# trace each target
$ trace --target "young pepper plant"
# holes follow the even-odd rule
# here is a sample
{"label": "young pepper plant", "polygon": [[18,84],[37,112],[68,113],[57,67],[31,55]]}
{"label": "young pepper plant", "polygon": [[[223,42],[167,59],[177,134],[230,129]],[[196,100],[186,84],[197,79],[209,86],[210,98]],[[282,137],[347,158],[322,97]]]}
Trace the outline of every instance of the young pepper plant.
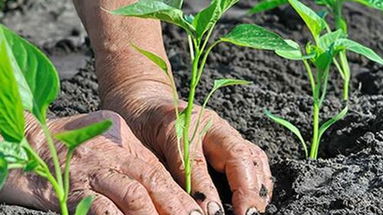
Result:
{"label": "young pepper plant", "polygon": [[[297,0],[289,0],[290,4],[305,22],[313,37],[313,42],[306,43],[305,54],[296,42],[289,40],[285,41],[295,47],[296,51],[283,51],[277,50],[275,54],[291,60],[301,60],[308,75],[310,84],[312,90],[313,104],[313,126],[312,139],[310,153],[308,152],[306,144],[298,128],[291,123],[266,111],[266,115],[274,121],[282,125],[287,128],[297,136],[303,146],[306,156],[312,159],[317,159],[319,146],[321,138],[325,131],[333,124],[344,117],[349,109],[347,105],[342,111],[332,118],[325,122],[320,127],[320,109],[323,104],[327,90],[327,84],[329,75],[330,67],[335,58],[338,53],[348,50],[364,56],[373,61],[383,64],[383,59],[377,55],[374,51],[356,42],[346,38],[344,32],[340,29],[334,32],[321,33],[326,29],[328,29],[328,25],[325,20],[308,7]],[[314,72],[312,68],[315,68]]]}
{"label": "young pepper plant", "polygon": [[[58,200],[61,214],[65,215],[69,214],[67,203],[70,186],[70,161],[74,151],[79,145],[104,132],[111,126],[111,121],[107,120],[92,124],[77,130],[67,131],[58,134],[52,135],[48,127],[46,115],[49,106],[57,97],[59,90],[59,79],[55,67],[43,53],[31,44],[2,25],[0,25],[0,124],[0,133],[3,140],[0,140],[0,190],[7,178],[9,170],[16,169],[21,169],[27,172],[32,172],[49,181],[52,186]],[[35,118],[44,134],[51,157],[54,169],[53,174],[47,164],[31,146],[26,138],[25,129],[25,116],[31,115]],[[68,148],[65,162],[63,175],[54,141],[54,137],[62,142]],[[83,199],[76,208],[75,215],[86,215],[92,203],[92,197],[90,196]]]}
{"label": "young pepper plant", "polygon": [[[378,9],[383,11],[383,1],[379,0],[315,0],[316,4],[327,7],[325,8],[327,9],[317,12],[324,18],[329,12],[332,16],[335,24],[334,29],[337,30],[342,30],[345,38],[348,33],[348,26],[347,21],[342,14],[344,3],[348,1],[360,3],[361,4],[373,8]],[[343,80],[343,99],[347,101],[349,98],[349,87],[350,83],[351,73],[347,57],[346,49],[338,52],[333,60],[333,62],[338,70]],[[259,13],[260,12],[269,10],[289,3],[289,0],[264,0],[256,4],[253,8],[249,10],[249,14]],[[327,27],[327,31],[331,31],[329,27]]]}
{"label": "young pepper plant", "polygon": [[[184,167],[185,177],[185,189],[189,194],[191,191],[191,167],[189,147],[192,142],[196,140],[201,118],[206,105],[212,94],[217,90],[222,87],[241,84],[250,84],[246,81],[233,79],[222,79],[215,81],[211,93],[208,94],[197,117],[197,121],[196,125],[192,130],[191,123],[192,113],[196,90],[199,83],[209,54],[215,46],[222,42],[226,42],[241,46],[267,50],[279,50],[283,51],[294,50],[280,36],[265,29],[259,26],[250,24],[242,24],[235,27],[232,31],[216,40],[210,41],[214,28],[218,21],[226,11],[239,1],[237,0],[212,0],[209,6],[195,14],[186,16],[182,10],[182,0],[141,0],[138,2],[110,12],[113,14],[127,16],[156,19],[177,25],[182,28],[186,32],[190,49],[191,63],[191,74],[188,99],[186,108],[180,112],[178,109],[178,97],[176,87],[164,60],[159,57],[154,53],[136,47],[136,49],[151,60],[160,67],[170,80],[173,86],[176,117],[175,127],[177,138],[182,145],[183,154],[179,148]],[[206,130],[210,123],[208,123],[202,130]]]}

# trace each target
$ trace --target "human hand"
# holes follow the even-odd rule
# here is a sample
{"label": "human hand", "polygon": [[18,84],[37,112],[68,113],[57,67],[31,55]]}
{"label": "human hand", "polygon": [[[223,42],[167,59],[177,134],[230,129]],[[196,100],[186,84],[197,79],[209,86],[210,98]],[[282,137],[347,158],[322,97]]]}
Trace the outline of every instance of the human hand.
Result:
{"label": "human hand", "polygon": [[[71,190],[68,202],[69,208],[73,211],[77,203],[83,198],[90,195],[94,197],[90,214],[100,215],[107,214],[120,215],[124,214],[141,215],[173,214],[182,215],[203,215],[197,203],[176,184],[164,167],[152,153],[140,143],[120,116],[109,111],[100,111],[91,114],[53,120],[49,122],[50,132],[55,133],[75,129],[106,119],[110,119],[114,122],[112,128],[102,135],[95,138],[80,146],[75,152],[71,164],[70,174]],[[0,200],[12,204],[18,204],[44,210],[59,211],[58,204],[52,188],[48,182],[32,173],[26,174],[13,169],[8,180],[0,194]],[[44,136],[37,123],[29,118],[27,125],[27,137],[29,142],[45,161],[51,166],[48,148],[44,140]],[[63,166],[65,160],[65,148],[58,144],[58,153]]]}

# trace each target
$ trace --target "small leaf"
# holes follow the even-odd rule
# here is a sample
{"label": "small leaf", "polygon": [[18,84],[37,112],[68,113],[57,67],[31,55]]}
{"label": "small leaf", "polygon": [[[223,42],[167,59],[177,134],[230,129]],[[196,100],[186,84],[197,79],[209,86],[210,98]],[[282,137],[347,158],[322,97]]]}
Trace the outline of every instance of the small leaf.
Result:
{"label": "small leaf", "polygon": [[31,159],[33,160],[29,160],[25,166],[23,170],[26,172],[30,172],[34,170],[39,166],[39,162],[37,160]]}
{"label": "small leaf", "polygon": [[70,149],[74,149],[81,144],[107,131],[112,125],[112,121],[110,120],[103,120],[105,121],[98,122],[82,128],[74,130],[66,131],[55,135],[55,138],[61,141]]}
{"label": "small leaf", "polygon": [[212,90],[213,91],[215,91],[219,89],[220,88],[228,86],[239,85],[247,85],[252,83],[253,82],[243,80],[233,79],[218,79],[220,80],[215,80],[214,83]]}
{"label": "small leaf", "polygon": [[250,9],[248,13],[251,14],[253,14],[269,10],[276,8],[280,6],[288,3],[288,0],[263,0],[255,5],[252,9]]}
{"label": "small leaf", "polygon": [[223,11],[221,7],[220,6],[221,0],[213,0],[209,6],[198,13],[196,15],[193,21],[193,26],[195,27],[196,31],[196,38],[200,41],[205,33],[211,28],[212,28],[219,19],[223,13]]}
{"label": "small leaf", "polygon": [[9,59],[13,62],[12,65],[11,70],[14,74],[19,87],[19,91],[22,102],[25,109],[32,112],[33,115],[42,123],[46,123],[46,114],[49,104],[55,100],[59,91],[59,79],[57,71],[51,62],[43,53],[30,43],[8,29],[4,26],[0,24],[0,43],[7,43],[9,47],[8,54]]}
{"label": "small leaf", "polygon": [[383,64],[383,59],[378,55],[371,49],[362,45],[362,44],[356,42],[348,39],[340,39],[336,41],[336,42],[335,48],[338,50],[346,49],[364,56],[373,61],[378,63]]}
{"label": "small leaf", "polygon": [[284,119],[280,117],[274,115],[270,112],[266,110],[265,110],[264,114],[275,122],[283,126],[289,130],[297,136],[301,143],[305,152],[305,156],[308,157],[308,152],[306,144],[298,128],[291,123]]}
{"label": "small leaf", "polygon": [[145,56],[155,64],[170,78],[170,76],[168,72],[168,67],[166,62],[160,57],[154,53],[140,48],[136,46],[133,44],[132,46],[139,52],[143,55]]}
{"label": "small leaf", "polygon": [[159,0],[141,0],[135,3],[118,9],[110,12],[115,15],[130,16],[144,18],[149,18],[156,19],[174,24],[179,26],[186,30],[189,34],[193,35],[195,31],[192,25],[189,24],[184,18],[183,12],[179,9],[171,6]]}
{"label": "small leaf", "polygon": [[325,21],[315,12],[311,9],[302,3],[298,0],[289,0],[289,2],[293,8],[294,8],[304,21],[315,39],[319,37],[321,32],[321,31],[325,29],[326,25]]}
{"label": "small leaf", "polygon": [[285,50],[292,51],[296,50],[296,49],[287,44],[279,35],[259,26],[251,24],[242,24],[236,26],[231,32],[221,38],[220,40],[225,42],[229,42],[239,46],[251,47],[252,48],[270,50]]}
{"label": "small leaf", "polygon": [[294,50],[288,51],[280,50],[276,50],[275,53],[280,56],[287,59],[294,60],[300,60],[311,59],[315,57],[317,55],[313,52],[308,55],[303,55],[300,48],[299,44],[291,40],[285,40],[286,43],[292,47],[296,49]]}
{"label": "small leaf", "polygon": [[81,200],[79,204],[78,204],[76,208],[75,215],[87,215],[89,210],[90,210],[92,203],[94,199],[93,196],[89,196]]}
{"label": "small leaf", "polygon": [[324,51],[329,49],[337,40],[341,38],[345,38],[346,36],[347,35],[343,32],[344,31],[340,29],[334,32],[330,32],[325,34],[319,38],[318,42],[318,46]]}
{"label": "small leaf", "polygon": [[12,51],[7,41],[4,37],[3,31],[0,26],[0,62],[1,60],[0,69],[0,84],[1,88],[0,95],[0,133],[6,141],[13,142],[19,142],[23,139],[24,135],[24,117],[22,101],[19,93],[19,89],[14,74],[14,68],[19,69],[16,64],[13,56]]}
{"label": "small leaf", "polygon": [[341,119],[347,114],[348,110],[348,106],[346,106],[342,111],[335,116],[324,123],[319,129],[319,138],[320,140],[322,136],[328,128]]}
{"label": "small leaf", "polygon": [[[4,141],[0,141],[0,153],[2,153],[5,157],[8,163],[15,163],[24,162],[29,159],[28,158],[26,151],[22,148],[21,144]],[[21,141],[25,141],[25,139],[24,139]]]}
{"label": "small leaf", "polygon": [[5,183],[8,176],[8,164],[3,154],[1,152],[0,154],[0,190],[1,190]]}
{"label": "small leaf", "polygon": [[183,131],[185,122],[185,112],[183,111],[178,115],[175,125],[177,139],[178,141],[182,139],[183,135]]}
{"label": "small leaf", "polygon": [[382,10],[383,10],[383,1],[381,0],[349,0],[352,1],[357,2],[366,6],[377,9]]}

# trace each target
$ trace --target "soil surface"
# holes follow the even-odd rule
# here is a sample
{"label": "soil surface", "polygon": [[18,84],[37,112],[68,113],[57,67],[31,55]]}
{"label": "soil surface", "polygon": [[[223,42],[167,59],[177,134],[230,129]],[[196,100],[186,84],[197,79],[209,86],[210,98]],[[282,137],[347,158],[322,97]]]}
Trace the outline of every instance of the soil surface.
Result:
{"label": "soil surface", "polygon": [[[208,65],[198,91],[197,102],[201,101],[211,87],[212,81],[220,77],[245,79],[255,83],[245,87],[231,87],[223,89],[214,96],[209,106],[227,120],[249,140],[263,148],[269,156],[275,182],[274,197],[265,214],[328,214],[335,215],[358,214],[383,214],[383,66],[375,64],[357,55],[349,54],[352,73],[352,93],[350,101],[350,110],[346,117],[330,128],[324,136],[320,148],[320,159],[316,161],[304,160],[302,149],[295,137],[290,132],[274,123],[264,116],[263,110],[267,109],[287,119],[299,127],[305,139],[309,141],[311,134],[311,94],[306,74],[301,63],[282,59],[269,52],[265,52],[223,44],[214,49],[208,60]],[[60,0],[32,1],[22,0],[5,11],[2,22],[26,36],[46,51],[57,66],[61,77],[62,91],[59,98],[51,107],[51,116],[65,116],[98,110],[100,102],[97,91],[98,87],[94,71],[92,55],[86,35],[77,18],[70,0]],[[238,23],[255,23],[276,31],[283,36],[303,43],[310,37],[299,17],[287,6],[253,16],[242,16],[247,9],[257,1],[251,0],[242,0],[231,13],[226,16],[218,26],[218,34],[222,34]],[[351,38],[374,49],[379,55],[383,56],[383,13],[348,2],[345,7],[345,13],[350,24],[349,29]],[[185,36],[178,28],[164,24],[165,43],[181,95],[185,97],[187,93],[189,70]],[[337,73],[333,71],[330,83],[328,96],[322,111],[322,121],[328,119],[342,109],[342,103],[339,99],[341,79]],[[46,214],[14,206],[0,206],[0,214]],[[221,175],[213,173],[225,203],[229,203],[231,198],[226,183]],[[231,215],[230,204],[226,204],[227,213]]]}

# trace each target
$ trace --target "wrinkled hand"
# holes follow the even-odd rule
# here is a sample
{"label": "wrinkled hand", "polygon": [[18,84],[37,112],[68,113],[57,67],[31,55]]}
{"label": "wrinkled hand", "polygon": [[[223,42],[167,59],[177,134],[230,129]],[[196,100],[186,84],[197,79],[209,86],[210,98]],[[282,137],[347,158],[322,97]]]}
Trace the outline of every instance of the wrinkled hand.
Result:
{"label": "wrinkled hand", "polygon": [[[85,197],[91,195],[95,197],[90,214],[102,215],[106,214],[115,215],[155,215],[159,214],[180,215],[198,215],[201,210],[191,197],[184,192],[172,179],[164,167],[152,153],[140,143],[120,116],[107,110],[89,114],[55,120],[49,123],[50,130],[54,133],[79,128],[104,119],[112,119],[113,127],[104,134],[89,141],[77,149],[71,162],[70,176],[71,184],[71,192],[69,198],[69,204],[72,211],[80,200]],[[52,189],[47,181],[31,173],[25,174],[20,171],[14,170],[0,195],[1,200],[14,204],[19,204],[44,210],[48,209],[58,211],[58,205]],[[45,161],[49,160],[49,154],[42,131],[38,128],[37,123],[28,123],[27,136],[30,143]],[[64,147],[59,147],[58,153],[61,161],[64,162],[65,152]]]}

